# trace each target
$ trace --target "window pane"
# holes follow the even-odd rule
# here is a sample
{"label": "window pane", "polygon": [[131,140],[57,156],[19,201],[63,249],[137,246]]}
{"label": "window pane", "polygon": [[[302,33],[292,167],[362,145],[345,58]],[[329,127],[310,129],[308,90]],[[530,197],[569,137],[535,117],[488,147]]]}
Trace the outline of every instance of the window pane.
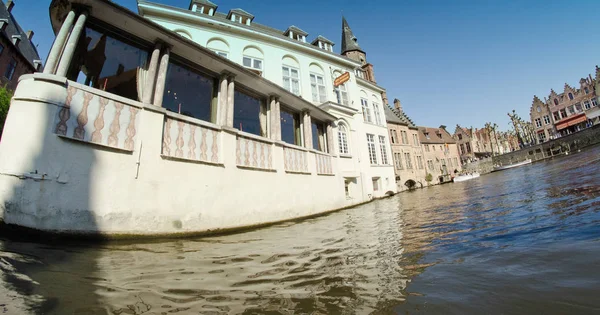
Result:
{"label": "window pane", "polygon": [[311,74],[310,77],[311,84],[312,82],[313,84],[316,83],[316,79],[314,75]]}
{"label": "window pane", "polygon": [[[105,91],[134,100],[139,100],[137,92],[138,69],[142,68],[145,69],[148,57],[148,52],[142,49],[123,42],[112,37],[106,32],[93,29],[88,26],[84,29],[85,34],[81,37],[81,41],[87,41],[87,47],[84,42],[79,45],[74,57],[68,73],[67,78],[71,80],[76,80],[80,76],[84,82],[79,82]],[[83,75],[79,76],[80,70]]]}
{"label": "window pane", "polygon": [[292,144],[299,145],[299,113],[294,113],[288,112],[282,109],[281,109],[280,113],[281,117],[281,133],[282,141]]}
{"label": "window pane", "polygon": [[261,102],[260,100],[237,90],[236,89],[234,97],[234,128],[239,129],[239,130],[261,136],[260,119],[259,120]]}
{"label": "window pane", "polygon": [[294,69],[291,69],[291,75],[293,78],[297,78],[299,77],[298,70]]}
{"label": "window pane", "polygon": [[260,60],[254,59],[254,68],[260,70],[262,69],[262,61]]}
{"label": "window pane", "polygon": [[163,98],[163,105],[167,110],[206,121],[211,121],[211,106],[213,87],[213,80],[202,75],[188,68],[175,63],[170,62],[168,67]]}
{"label": "window pane", "polygon": [[325,84],[324,83],[323,77],[319,76],[317,76],[317,83],[321,85]]}
{"label": "window pane", "polygon": [[252,62],[251,59],[247,57],[243,57],[243,65],[246,67],[250,67],[252,66]]}

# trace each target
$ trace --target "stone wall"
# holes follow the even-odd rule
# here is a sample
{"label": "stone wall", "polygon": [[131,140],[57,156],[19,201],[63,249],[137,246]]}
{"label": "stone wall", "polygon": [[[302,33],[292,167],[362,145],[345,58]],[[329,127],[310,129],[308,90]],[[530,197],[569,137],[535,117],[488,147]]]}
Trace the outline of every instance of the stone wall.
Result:
{"label": "stone wall", "polygon": [[492,159],[490,158],[486,158],[474,162],[468,163],[463,165],[463,170],[467,172],[477,172],[481,174],[485,174],[489,173],[493,170],[493,166]]}
{"label": "stone wall", "polygon": [[594,126],[576,133],[556,139],[540,144],[532,146],[516,151],[493,157],[493,164],[506,165],[522,161],[529,158],[534,162],[567,152],[576,151],[600,143],[600,125],[596,125]]}

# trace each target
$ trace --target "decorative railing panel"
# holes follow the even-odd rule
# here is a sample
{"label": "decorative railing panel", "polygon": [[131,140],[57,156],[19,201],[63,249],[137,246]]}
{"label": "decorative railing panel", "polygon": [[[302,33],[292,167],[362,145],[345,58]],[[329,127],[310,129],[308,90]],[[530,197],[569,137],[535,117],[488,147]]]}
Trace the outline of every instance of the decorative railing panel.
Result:
{"label": "decorative railing panel", "polygon": [[215,163],[219,163],[219,143],[220,131],[169,117],[166,117],[164,124],[163,135],[162,153],[164,156],[191,160]]}
{"label": "decorative railing panel", "polygon": [[332,157],[328,155],[326,155],[315,153],[316,163],[317,174],[328,175],[333,175],[332,161]]}
{"label": "decorative railing panel", "polygon": [[58,108],[53,127],[55,134],[74,139],[129,151],[133,151],[135,146],[135,137],[139,123],[139,108],[97,95],[91,92],[69,86],[67,90],[67,97],[64,106]]}
{"label": "decorative railing panel", "polygon": [[285,170],[289,172],[293,172],[308,173],[308,163],[307,152],[302,150],[297,149],[288,147],[284,147],[284,164]]}
{"label": "decorative railing panel", "polygon": [[255,168],[260,169],[273,170],[272,157],[272,144],[265,142],[238,135],[237,139],[236,154],[236,162],[238,166]]}

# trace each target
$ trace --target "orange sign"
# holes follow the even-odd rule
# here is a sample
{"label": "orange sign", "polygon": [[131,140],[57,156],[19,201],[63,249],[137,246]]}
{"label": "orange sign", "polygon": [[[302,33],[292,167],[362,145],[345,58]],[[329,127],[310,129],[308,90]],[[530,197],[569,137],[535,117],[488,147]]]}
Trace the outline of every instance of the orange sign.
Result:
{"label": "orange sign", "polygon": [[334,80],[334,87],[336,87],[345,83],[346,82],[350,79],[350,74],[349,72],[345,72]]}

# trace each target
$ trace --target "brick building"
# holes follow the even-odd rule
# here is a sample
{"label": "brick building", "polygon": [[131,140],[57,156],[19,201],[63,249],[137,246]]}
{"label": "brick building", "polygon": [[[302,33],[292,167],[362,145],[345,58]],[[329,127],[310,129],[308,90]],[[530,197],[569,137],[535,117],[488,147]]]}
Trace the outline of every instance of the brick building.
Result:
{"label": "brick building", "polygon": [[457,144],[450,133],[446,129],[443,125],[438,128],[418,126],[419,134],[419,139],[423,147],[424,158],[427,172],[433,175],[433,179],[432,184],[450,181],[455,172],[460,172],[462,169]]}
{"label": "brick building", "polygon": [[596,66],[595,79],[590,75],[585,78],[581,78],[579,82],[579,88],[572,87],[565,83],[563,92],[559,94],[552,89],[549,96],[542,101],[535,95],[530,109],[530,118],[535,130],[537,140],[538,144],[552,139],[579,131],[599,122],[600,122],[600,109],[597,107],[599,102],[597,85],[600,80],[600,69]]}
{"label": "brick building", "polygon": [[425,180],[426,173],[422,148],[419,140],[418,129],[403,110],[399,99],[394,99],[394,109],[388,106],[384,106],[385,113],[391,146],[398,191],[406,190],[415,187],[421,187],[427,184]]}
{"label": "brick building", "polygon": [[14,1],[10,0],[5,3],[0,0],[0,31],[0,83],[10,89],[14,90],[21,75],[41,71],[42,67],[42,63],[36,48],[31,41],[34,34],[32,30],[25,32],[20,26],[13,15],[12,10],[15,5]]}

